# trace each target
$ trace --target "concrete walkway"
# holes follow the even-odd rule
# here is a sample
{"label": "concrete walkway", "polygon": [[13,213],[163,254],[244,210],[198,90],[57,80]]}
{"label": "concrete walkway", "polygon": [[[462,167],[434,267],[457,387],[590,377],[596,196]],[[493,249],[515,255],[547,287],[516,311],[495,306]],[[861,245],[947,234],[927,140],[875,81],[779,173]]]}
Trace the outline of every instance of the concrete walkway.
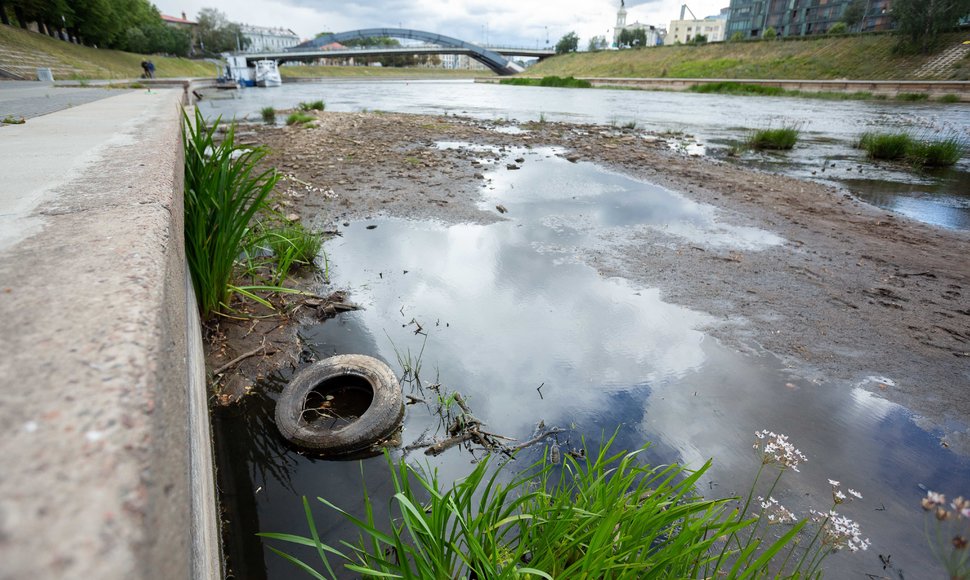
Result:
{"label": "concrete walkway", "polygon": [[0,128],[0,283],[0,458],[0,579],[69,578],[109,579],[218,577],[220,562],[208,421],[193,297],[186,278],[182,231],[182,170],[179,111],[183,90],[137,90]]}
{"label": "concrete walkway", "polygon": [[0,85],[0,120],[7,117],[20,118],[32,118],[117,95],[128,91],[117,89],[78,87],[56,87],[52,84],[33,81],[2,81]]}

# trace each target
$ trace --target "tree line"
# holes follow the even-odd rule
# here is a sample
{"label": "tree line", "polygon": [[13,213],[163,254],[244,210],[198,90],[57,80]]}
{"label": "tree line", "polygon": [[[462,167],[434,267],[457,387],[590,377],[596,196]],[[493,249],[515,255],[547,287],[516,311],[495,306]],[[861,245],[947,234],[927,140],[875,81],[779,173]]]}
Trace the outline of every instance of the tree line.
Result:
{"label": "tree line", "polygon": [[222,12],[211,8],[203,8],[198,15],[195,35],[185,28],[169,26],[164,23],[158,10],[149,0],[0,0],[0,21],[7,25],[15,25],[27,29],[34,23],[38,32],[65,40],[96,47],[122,50],[142,54],[160,53],[185,57],[233,51],[245,48],[248,42],[241,33],[239,24],[230,22]]}

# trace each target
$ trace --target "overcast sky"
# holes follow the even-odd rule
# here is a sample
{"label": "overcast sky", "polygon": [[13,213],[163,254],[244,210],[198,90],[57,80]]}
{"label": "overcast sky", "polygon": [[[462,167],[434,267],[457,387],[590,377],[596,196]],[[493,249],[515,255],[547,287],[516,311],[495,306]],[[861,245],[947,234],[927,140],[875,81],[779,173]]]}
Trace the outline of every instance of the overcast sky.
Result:
{"label": "overcast sky", "polygon": [[[580,47],[585,49],[589,38],[595,35],[612,35],[620,0],[384,0],[353,2],[342,0],[152,0],[163,14],[180,16],[183,11],[193,21],[201,8],[212,7],[224,12],[231,21],[256,25],[289,28],[303,38],[310,38],[320,31],[338,32],[363,28],[384,27],[412,28],[456,37],[471,42],[482,43],[487,35],[489,44],[525,47],[545,44],[547,38],[552,45],[567,32],[574,31],[581,37]],[[679,16],[682,0],[633,0],[626,2],[628,24],[635,21],[666,27]],[[690,0],[687,6],[700,18],[718,13],[730,0]]]}

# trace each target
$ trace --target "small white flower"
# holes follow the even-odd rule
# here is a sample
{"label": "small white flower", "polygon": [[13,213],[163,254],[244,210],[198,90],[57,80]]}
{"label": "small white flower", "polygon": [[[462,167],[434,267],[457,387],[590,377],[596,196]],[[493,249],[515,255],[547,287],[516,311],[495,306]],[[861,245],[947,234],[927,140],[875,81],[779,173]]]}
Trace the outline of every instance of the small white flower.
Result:
{"label": "small white flower", "polygon": [[840,486],[840,482],[835,480],[829,479],[828,482],[831,486],[836,487]]}
{"label": "small white flower", "polygon": [[844,500],[846,499],[846,495],[842,492],[837,490],[834,494],[834,498],[835,497],[839,500]]}
{"label": "small white flower", "polygon": [[848,493],[858,499],[862,499],[863,497],[861,493],[857,491],[850,488],[849,487],[848,492]]}

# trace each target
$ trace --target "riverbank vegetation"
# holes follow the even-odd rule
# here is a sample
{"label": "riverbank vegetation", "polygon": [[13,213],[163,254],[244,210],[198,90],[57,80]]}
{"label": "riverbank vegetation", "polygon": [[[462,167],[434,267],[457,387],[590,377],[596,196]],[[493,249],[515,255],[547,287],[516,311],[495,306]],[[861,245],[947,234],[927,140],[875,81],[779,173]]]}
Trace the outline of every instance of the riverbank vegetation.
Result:
{"label": "riverbank vegetation", "polygon": [[866,151],[868,156],[873,159],[893,161],[906,160],[918,167],[943,167],[955,165],[961,158],[967,150],[965,143],[954,137],[939,139],[930,139],[914,137],[906,133],[884,133],[875,132],[863,134],[857,143],[857,147]]}
{"label": "riverbank vegetation", "polygon": [[746,144],[749,148],[757,150],[789,150],[793,149],[798,140],[800,131],[798,127],[794,126],[786,126],[779,128],[770,128],[757,130],[752,133],[747,140]]}
{"label": "riverbank vegetation", "polygon": [[297,111],[292,113],[287,116],[286,123],[287,125],[302,124],[308,123],[314,121],[315,117],[311,115],[301,111]]}
{"label": "riverbank vegetation", "polygon": [[271,550],[317,578],[337,577],[329,558],[337,558],[338,566],[367,577],[424,578],[647,578],[756,578],[770,573],[786,577],[820,577],[824,559],[840,550],[859,551],[870,546],[855,522],[834,511],[839,505],[863,496],[830,480],[833,502],[820,511],[811,510],[801,518],[780,504],[773,495],[783,476],[798,469],[805,456],[782,434],[759,430],[754,445],[760,466],[747,496],[707,500],[697,493],[697,484],[711,465],[710,461],[695,471],[680,465],[651,466],[640,459],[646,447],[633,452],[611,452],[612,439],[593,451],[585,447],[562,454],[557,446],[529,468],[515,474],[509,461],[494,467],[491,455],[476,464],[469,475],[445,488],[436,474],[387,457],[393,486],[391,522],[378,522],[365,487],[363,520],[321,497],[319,501],[351,522],[362,535],[357,542],[342,542],[343,549],[326,544],[320,537],[308,502],[303,498],[310,537],[273,533],[260,534],[265,538],[314,548],[320,563],[313,565],[272,546]]}
{"label": "riverbank vegetation", "polygon": [[[147,56],[141,54],[101,48],[95,48],[62,41],[41,34],[30,32],[10,26],[0,25],[0,46],[10,55],[0,58],[0,67],[7,65],[19,65],[26,61],[40,63],[35,66],[51,68],[56,80],[103,79],[128,79],[141,77],[143,71],[140,64]],[[213,77],[221,75],[221,67],[213,62],[152,55],[151,59],[156,67],[156,78],[189,77]]]}
{"label": "riverbank vegetation", "polygon": [[[549,58],[530,68],[528,74],[534,76],[556,75],[582,77],[760,79],[870,79],[893,80],[915,79],[916,70],[933,58],[933,54],[902,53],[897,49],[898,37],[891,34],[866,34],[821,38],[803,38],[780,41],[752,41],[666,46],[614,51],[572,53]],[[948,73],[939,78],[970,80],[970,57],[955,62]],[[939,34],[939,48],[954,46],[965,40],[966,35],[958,33]]]}
{"label": "riverbank vegetation", "polygon": [[571,77],[547,76],[540,78],[516,78],[502,79],[499,84],[508,85],[531,86],[570,88],[592,88],[592,84],[588,81]]}
{"label": "riverbank vegetation", "polygon": [[272,213],[269,206],[269,197],[280,177],[274,169],[260,171],[257,167],[266,154],[265,148],[238,145],[235,141],[235,126],[231,123],[223,132],[219,119],[208,125],[197,109],[193,119],[183,115],[183,146],[185,153],[184,211],[186,256],[202,318],[232,310],[233,296],[240,295],[272,309],[272,304],[261,294],[297,292],[281,285],[294,266],[312,263],[322,244],[321,237]]}

